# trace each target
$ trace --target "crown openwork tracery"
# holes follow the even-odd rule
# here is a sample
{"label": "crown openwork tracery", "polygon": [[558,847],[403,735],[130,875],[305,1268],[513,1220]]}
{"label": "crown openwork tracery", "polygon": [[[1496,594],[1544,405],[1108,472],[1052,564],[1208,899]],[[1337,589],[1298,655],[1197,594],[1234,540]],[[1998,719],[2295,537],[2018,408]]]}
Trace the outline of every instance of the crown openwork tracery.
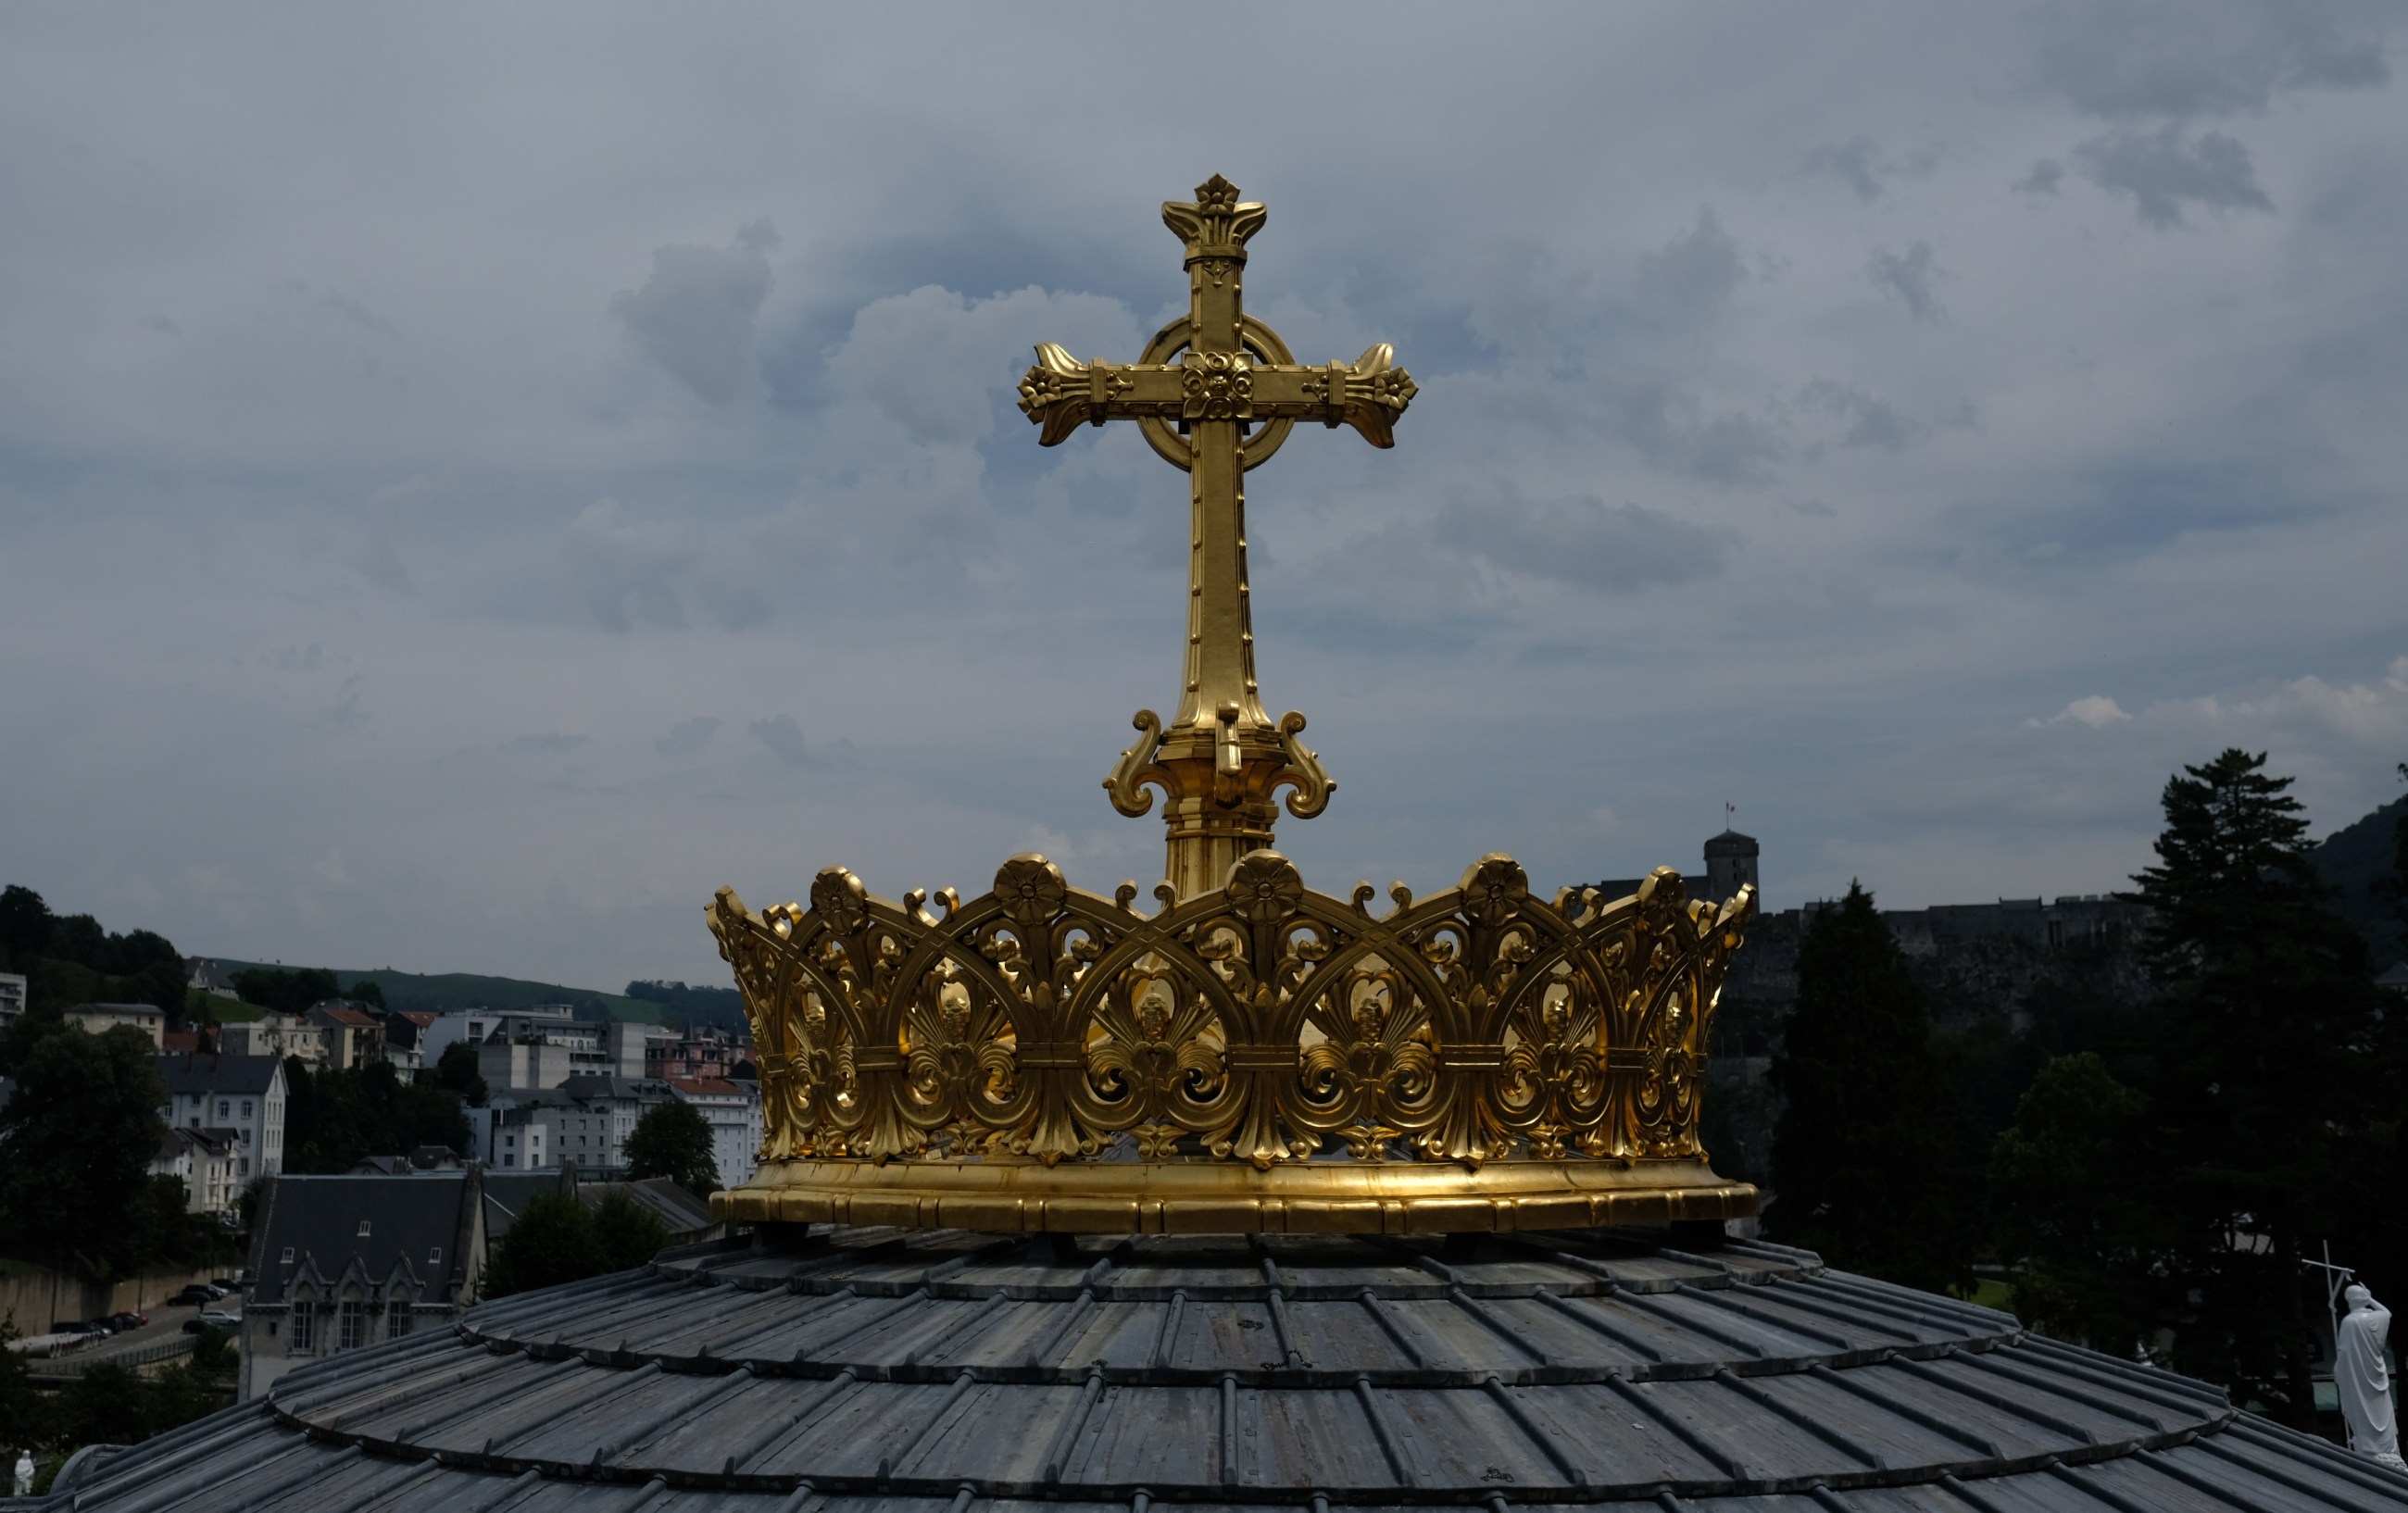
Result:
{"label": "crown openwork tracery", "polygon": [[1399,884],[1380,914],[1369,883],[1343,900],[1312,892],[1270,842],[1281,801],[1298,819],[1322,813],[1335,786],[1301,737],[1302,714],[1268,715],[1255,679],[1243,482],[1303,421],[1351,428],[1383,450],[1417,390],[1383,343],[1351,363],[1298,364],[1276,332],[1242,309],[1243,269],[1267,212],[1217,175],[1161,213],[1182,245],[1191,303],[1131,364],[1081,361],[1047,343],[1019,386],[1020,406],[1050,447],[1090,426],[1125,419],[1189,479],[1190,587],[1182,687],[1170,721],[1147,708],[1104,784],[1120,813],[1142,816],[1162,797],[1167,875],[1146,914],[1132,882],[1109,898],[1074,889],[1043,856],[1012,857],[983,897],[877,899],[846,869],[824,869],[800,902],[752,912],[724,889],[708,914],[741,990],[759,1056],[767,1134],[757,1172],[713,1205],[724,1219],[1086,1232],[1467,1231],[1727,1218],[1756,1212],[1756,1190],[1713,1174],[1697,1137],[1709,1031],[1723,977],[1756,905],[1749,888],[1721,905],[1688,900],[1680,875],[1661,868],[1627,899],[1574,888],[1541,901],[1511,857],[1485,856],[1452,889],[1418,902]]}

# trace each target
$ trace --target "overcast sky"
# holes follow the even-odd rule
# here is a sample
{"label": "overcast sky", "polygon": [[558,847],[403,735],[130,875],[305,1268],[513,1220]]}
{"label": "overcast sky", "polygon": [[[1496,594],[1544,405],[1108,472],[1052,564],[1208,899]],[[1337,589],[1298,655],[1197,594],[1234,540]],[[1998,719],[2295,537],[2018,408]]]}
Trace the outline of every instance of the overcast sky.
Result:
{"label": "overcast sky", "polygon": [[2168,774],[2231,744],[2272,752],[2324,833],[2396,796],[2408,744],[2408,109],[2399,10],[2382,5],[2061,5],[1081,7],[7,7],[0,35],[0,879],[212,955],[540,977],[612,989],[634,975],[723,980],[700,909],[722,882],[765,906],[841,861],[880,891],[986,887],[1006,854],[1041,849],[1087,887],[1160,875],[1160,821],[1118,818],[1098,786],[1139,707],[1173,707],[1183,613],[1185,484],[1123,425],[1042,450],[1011,399],[1034,342],[1129,361],[1186,292],[1158,207],[1217,170],[1268,205],[1248,300],[1311,363],[1390,341],[1421,387],[1391,452],[1312,426],[1249,483],[1265,702],[1303,710],[1339,794],[1280,835],[1316,886],[1447,884],[1483,851],[1513,852],[1543,888],[1697,860],[1732,802],[1777,907],[1864,882],[1892,906],[2111,890],[2146,861]]}

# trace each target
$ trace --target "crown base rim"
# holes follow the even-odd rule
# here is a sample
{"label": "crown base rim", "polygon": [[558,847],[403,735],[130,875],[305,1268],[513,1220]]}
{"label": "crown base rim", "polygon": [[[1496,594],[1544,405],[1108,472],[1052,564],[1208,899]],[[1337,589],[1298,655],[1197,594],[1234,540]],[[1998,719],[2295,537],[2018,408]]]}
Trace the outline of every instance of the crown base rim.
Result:
{"label": "crown base rim", "polygon": [[1473,1169],[1458,1163],[1287,1163],[1266,1170],[1224,1163],[1010,1163],[971,1161],[789,1161],[765,1165],[742,1187],[711,1194],[713,1218],[738,1223],[812,1223],[1011,1233],[1115,1234],[1426,1234],[1499,1233],[1743,1219],[1761,1209],[1756,1188],[1721,1178],[1700,1158],[1663,1158],[1620,1163],[1494,1162]]}

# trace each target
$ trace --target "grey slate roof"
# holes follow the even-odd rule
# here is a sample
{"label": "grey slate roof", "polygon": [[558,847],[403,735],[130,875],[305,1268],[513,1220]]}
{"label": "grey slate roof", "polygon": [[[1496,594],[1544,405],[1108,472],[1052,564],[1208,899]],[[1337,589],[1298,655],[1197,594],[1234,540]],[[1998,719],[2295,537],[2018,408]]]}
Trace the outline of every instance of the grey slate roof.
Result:
{"label": "grey slate roof", "polygon": [[192,1093],[263,1094],[268,1091],[280,1064],[278,1057],[270,1055],[223,1055],[195,1052],[161,1055],[157,1063],[170,1094]]}
{"label": "grey slate roof", "polygon": [[2172,1513],[2408,1508],[2408,1478],[2243,1413],[2203,1384],[2028,1335],[2005,1315],[1828,1270],[1807,1253],[1742,1241],[1698,1254],[1635,1231],[1525,1235],[1468,1244],[1332,1237],[1067,1239],[852,1229],[772,1247],[742,1239],[672,1253],[647,1270],[503,1300],[464,1314],[455,1332],[425,1333],[289,1373],[269,1396],[133,1449],[79,1490],[79,1509],[510,1509],[517,1513],[1131,1513],[1447,1505],[1558,1510],[1641,1503],[1680,1513]]}
{"label": "grey slate roof", "polygon": [[[387,1176],[278,1176],[265,1186],[261,1202],[252,1266],[256,1278],[249,1302],[274,1306],[288,1302],[290,1283],[313,1268],[320,1278],[335,1282],[356,1263],[364,1275],[380,1284],[400,1269],[415,1279],[417,1299],[429,1303],[448,1302],[461,1272],[466,1202],[473,1187],[466,1171]],[[370,1230],[365,1237],[357,1232],[365,1221]],[[289,1248],[294,1259],[282,1260]]]}

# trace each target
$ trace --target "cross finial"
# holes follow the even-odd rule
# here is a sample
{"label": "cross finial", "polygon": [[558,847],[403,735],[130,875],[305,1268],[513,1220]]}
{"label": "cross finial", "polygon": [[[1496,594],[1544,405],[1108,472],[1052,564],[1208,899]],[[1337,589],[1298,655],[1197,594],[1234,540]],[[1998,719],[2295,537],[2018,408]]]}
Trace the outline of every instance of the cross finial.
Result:
{"label": "cross finial", "polygon": [[1240,201],[1238,187],[1217,173],[1197,187],[1194,202],[1165,202],[1163,221],[1182,241],[1191,287],[1191,312],[1157,333],[1137,364],[1081,363],[1057,345],[1043,344],[1019,390],[1021,407],[1040,429],[1040,444],[1057,445],[1082,424],[1135,419],[1151,447],[1191,478],[1190,615],[1182,701],[1168,727],[1149,709],[1134,718],[1140,735],[1104,781],[1117,808],[1135,817],[1152,808],[1151,785],[1166,796],[1168,878],[1185,898],[1220,886],[1237,857],[1270,845],[1278,791],[1286,787],[1289,813],[1304,819],[1322,812],[1335,785],[1297,738],[1307,725],[1299,712],[1271,720],[1261,704],[1255,678],[1245,553],[1243,474],[1270,457],[1300,419],[1352,426],[1377,448],[1393,446],[1392,426],[1417,391],[1383,343],[1351,363],[1299,365],[1275,331],[1242,311],[1241,285],[1247,244],[1268,219],[1263,204]]}

